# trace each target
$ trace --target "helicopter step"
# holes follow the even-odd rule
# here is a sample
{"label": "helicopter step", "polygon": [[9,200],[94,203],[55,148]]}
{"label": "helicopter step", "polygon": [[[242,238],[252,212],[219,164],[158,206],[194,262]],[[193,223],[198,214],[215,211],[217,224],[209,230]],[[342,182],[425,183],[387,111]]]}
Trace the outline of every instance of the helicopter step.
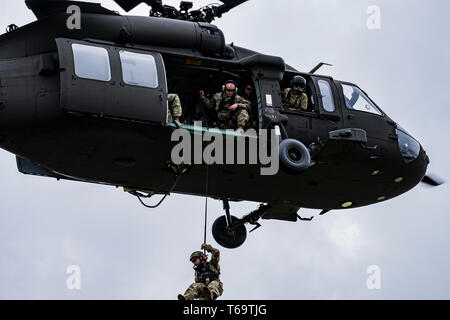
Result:
{"label": "helicopter step", "polygon": [[213,236],[217,243],[226,248],[233,249],[239,247],[245,242],[247,235],[245,224],[248,223],[255,226],[250,232],[252,232],[262,226],[257,222],[272,206],[269,204],[262,204],[255,210],[239,219],[230,214],[229,199],[223,199],[223,203],[225,212],[225,215],[217,218],[212,227]]}

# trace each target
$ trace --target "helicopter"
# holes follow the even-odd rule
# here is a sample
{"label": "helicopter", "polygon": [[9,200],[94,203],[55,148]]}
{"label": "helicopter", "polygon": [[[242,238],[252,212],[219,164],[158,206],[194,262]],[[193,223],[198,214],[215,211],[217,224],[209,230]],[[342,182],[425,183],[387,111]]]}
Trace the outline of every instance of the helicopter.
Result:
{"label": "helicopter", "polygon": [[[151,8],[149,16],[125,16],[94,3],[73,1],[25,0],[26,5],[37,17],[36,21],[21,27],[10,25],[5,34],[0,35],[0,147],[16,155],[18,171],[24,174],[120,187],[140,200],[146,207],[155,208],[171,193],[210,197],[223,201],[224,213],[212,225],[213,238],[224,248],[238,248],[247,238],[246,224],[254,225],[253,231],[261,226],[260,219],[289,221],[312,220],[298,215],[300,208],[319,209],[322,216],[332,210],[342,210],[370,205],[391,199],[412,189],[420,182],[435,186],[444,182],[426,174],[429,158],[420,143],[387,114],[356,84],[316,73],[325,63],[321,63],[308,72],[302,72],[289,65],[280,57],[267,55],[245,48],[226,43],[224,33],[211,22],[248,0],[227,0],[195,10],[192,2],[182,1],[179,9],[162,4],[162,0],[114,0],[126,13],[144,2]],[[199,103],[198,90],[215,94],[229,79],[238,84],[250,83],[255,88],[255,131],[270,130],[276,132],[276,141],[281,170],[271,175],[260,175],[261,164],[175,163],[170,159],[175,143],[171,138],[174,131],[181,128],[192,135],[210,130],[206,113]],[[308,110],[291,110],[283,104],[282,93],[296,75],[303,77],[307,83],[305,91],[310,103]],[[168,93],[178,93],[183,107],[183,115],[180,125],[168,121]],[[258,208],[240,218],[231,215],[230,203],[239,201],[260,202]],[[217,128],[218,134],[229,139],[240,139],[240,134]],[[74,13],[69,8],[79,9],[79,27],[68,24]],[[154,206],[147,205],[143,200],[160,194],[163,198]],[[193,124],[202,118],[200,129]]]}

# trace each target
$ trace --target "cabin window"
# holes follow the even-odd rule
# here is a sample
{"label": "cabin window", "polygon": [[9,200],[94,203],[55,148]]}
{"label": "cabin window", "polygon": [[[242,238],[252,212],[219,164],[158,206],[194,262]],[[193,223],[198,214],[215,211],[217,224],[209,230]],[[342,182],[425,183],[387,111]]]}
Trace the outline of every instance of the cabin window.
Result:
{"label": "cabin window", "polygon": [[137,53],[125,51],[119,51],[121,63],[123,76],[123,81],[128,85],[145,87],[152,88],[158,88],[158,79],[157,68],[155,58],[151,55]]}
{"label": "cabin window", "polygon": [[89,79],[93,80],[106,81],[111,81],[111,73],[110,62],[108,52],[105,48],[85,45],[77,44],[72,44],[72,47],[74,59],[75,73],[77,77]]}
{"label": "cabin window", "polygon": [[346,105],[347,109],[362,111],[378,115],[382,115],[381,111],[377,108],[373,102],[368,98],[362,90],[355,86],[343,84],[342,86]]}
{"label": "cabin window", "polygon": [[318,83],[320,90],[323,107],[325,111],[329,112],[333,112],[335,111],[335,107],[334,100],[332,92],[330,85],[327,81],[323,80],[319,80]]}

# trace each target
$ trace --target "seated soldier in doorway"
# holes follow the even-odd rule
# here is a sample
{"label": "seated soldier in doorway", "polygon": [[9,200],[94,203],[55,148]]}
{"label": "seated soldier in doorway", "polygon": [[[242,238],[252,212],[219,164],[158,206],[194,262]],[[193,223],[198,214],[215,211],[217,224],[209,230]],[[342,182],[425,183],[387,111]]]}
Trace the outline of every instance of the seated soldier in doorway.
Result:
{"label": "seated soldier in doorway", "polygon": [[168,96],[168,123],[175,123],[180,127],[181,127],[180,118],[182,115],[182,108],[180,99],[178,95],[179,94],[169,93]]}
{"label": "seated soldier in doorway", "polygon": [[250,102],[249,117],[247,128],[257,128],[258,126],[257,122],[258,118],[258,108],[256,96],[253,83],[247,82],[242,92],[241,96],[246,100]]}
{"label": "seated soldier in doorway", "polygon": [[217,93],[210,99],[206,98],[203,90],[199,91],[200,100],[207,109],[214,110],[217,115],[217,127],[224,129],[234,129],[239,132],[243,133],[249,119],[250,102],[246,100],[237,94],[238,89],[235,82],[232,80],[227,80],[222,88],[222,92]]}

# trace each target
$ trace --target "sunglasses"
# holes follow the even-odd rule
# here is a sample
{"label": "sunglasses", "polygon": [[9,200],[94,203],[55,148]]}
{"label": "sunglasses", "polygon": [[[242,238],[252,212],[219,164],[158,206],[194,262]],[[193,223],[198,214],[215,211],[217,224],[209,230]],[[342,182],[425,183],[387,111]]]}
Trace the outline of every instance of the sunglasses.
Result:
{"label": "sunglasses", "polygon": [[235,89],[226,89],[227,92],[235,92]]}
{"label": "sunglasses", "polygon": [[251,91],[253,91],[253,88],[249,87],[247,87],[246,90]]}

